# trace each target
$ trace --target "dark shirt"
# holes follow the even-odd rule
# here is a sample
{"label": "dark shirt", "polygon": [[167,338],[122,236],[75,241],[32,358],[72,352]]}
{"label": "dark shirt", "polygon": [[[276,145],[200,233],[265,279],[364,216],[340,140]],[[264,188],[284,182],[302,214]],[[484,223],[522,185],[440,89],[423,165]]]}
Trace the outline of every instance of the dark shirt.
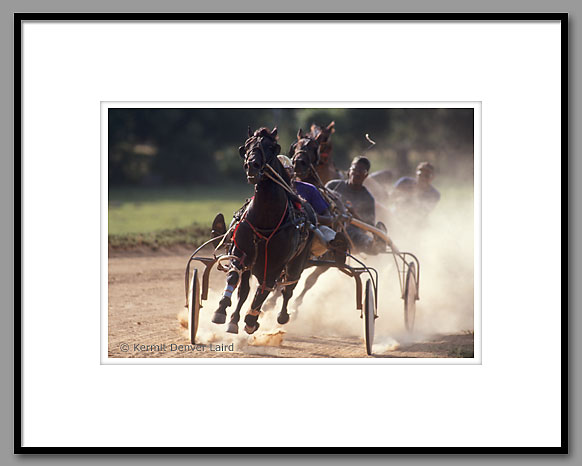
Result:
{"label": "dark shirt", "polygon": [[319,215],[323,215],[329,207],[327,203],[323,198],[321,194],[317,188],[312,184],[299,181],[295,181],[295,188],[298,194],[306,200],[314,208],[315,212]]}
{"label": "dark shirt", "polygon": [[375,225],[375,200],[368,190],[363,185],[360,189],[355,189],[348,184],[347,181],[341,180],[331,180],[326,185],[326,187],[340,194],[342,198],[349,201],[352,205],[353,209],[359,218],[366,223],[371,225]]}

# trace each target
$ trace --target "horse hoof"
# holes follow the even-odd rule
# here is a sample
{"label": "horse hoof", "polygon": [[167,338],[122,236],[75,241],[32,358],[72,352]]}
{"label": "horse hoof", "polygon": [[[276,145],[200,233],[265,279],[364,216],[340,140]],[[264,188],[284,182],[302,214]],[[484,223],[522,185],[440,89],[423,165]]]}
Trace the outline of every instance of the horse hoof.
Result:
{"label": "horse hoof", "polygon": [[216,324],[224,324],[226,320],[226,312],[224,312],[216,311],[213,316],[212,318],[212,322]]}
{"label": "horse hoof", "polygon": [[238,324],[235,324],[231,322],[228,326],[226,331],[227,333],[238,334]]}
{"label": "horse hoof", "polygon": [[257,331],[260,325],[257,321],[257,316],[248,315],[246,316],[245,317],[245,330],[249,335]]}
{"label": "horse hoof", "polygon": [[244,329],[249,335],[255,333],[258,329],[260,324],[256,323],[255,326],[253,326],[245,325]]}
{"label": "horse hoof", "polygon": [[290,316],[288,313],[284,313],[280,312],[278,315],[277,320],[278,323],[282,325],[283,325],[289,322],[290,318]]}
{"label": "horse hoof", "polygon": [[219,307],[215,312],[212,318],[212,322],[217,324],[221,324],[225,323],[226,319],[226,310],[231,304],[230,298],[223,296],[219,303]]}

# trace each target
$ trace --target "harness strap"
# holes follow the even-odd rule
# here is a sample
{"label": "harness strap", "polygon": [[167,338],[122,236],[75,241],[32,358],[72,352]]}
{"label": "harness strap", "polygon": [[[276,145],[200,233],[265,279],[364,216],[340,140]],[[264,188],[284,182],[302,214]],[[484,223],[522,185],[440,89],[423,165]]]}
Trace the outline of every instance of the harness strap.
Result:
{"label": "harness strap", "polygon": [[236,241],[236,235],[238,228],[242,222],[242,221],[238,223],[234,229],[233,236],[233,240],[235,248],[242,252],[242,256],[240,260],[241,264],[244,270],[245,265],[244,264],[246,258],[246,254],[238,245]]}
{"label": "harness strap", "polygon": [[246,217],[241,222],[246,222],[257,236],[265,241],[265,257],[264,274],[263,281],[261,285],[261,293],[265,292],[266,282],[267,269],[268,253],[268,244],[270,240],[279,229],[286,215],[288,207],[288,203],[286,201],[284,211],[282,216],[275,228],[268,237],[265,236],[259,232],[257,230]]}
{"label": "harness strap", "polygon": [[324,185],[315,168],[311,163],[310,167],[311,171],[319,185],[319,190],[322,195],[323,196],[325,201],[331,206],[334,206],[337,210],[337,206],[335,202],[331,197],[329,194],[329,189]]}
{"label": "harness strap", "polygon": [[[240,220],[239,220],[234,228],[233,235],[232,237],[235,248],[240,249],[238,250],[242,252],[242,256],[240,261],[243,268],[244,270],[245,266],[244,263],[247,256],[243,249],[240,248],[237,243],[236,238],[236,234],[240,224],[244,222],[246,218],[250,204],[250,202],[249,202]],[[251,200],[254,199],[254,195],[251,199]]]}
{"label": "harness strap", "polygon": [[286,191],[294,197],[297,197],[297,195],[285,181],[270,165],[266,165],[266,169],[267,168],[275,175],[275,179],[270,173],[266,172],[265,171],[265,176],[266,176],[274,182],[280,186]]}

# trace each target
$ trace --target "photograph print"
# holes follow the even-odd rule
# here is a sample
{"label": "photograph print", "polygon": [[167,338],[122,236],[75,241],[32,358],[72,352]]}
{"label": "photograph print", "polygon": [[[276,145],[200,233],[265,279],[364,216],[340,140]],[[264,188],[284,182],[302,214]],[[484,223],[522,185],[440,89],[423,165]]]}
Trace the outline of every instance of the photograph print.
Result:
{"label": "photograph print", "polygon": [[103,103],[107,202],[107,308],[105,314],[108,362],[122,362],[131,358],[181,360],[221,358],[285,360],[289,358],[332,360],[355,358],[385,363],[400,361],[475,362],[475,344],[481,326],[475,310],[475,207],[479,194],[475,192],[475,152],[477,105],[472,103],[365,106],[326,106],[232,108]]}

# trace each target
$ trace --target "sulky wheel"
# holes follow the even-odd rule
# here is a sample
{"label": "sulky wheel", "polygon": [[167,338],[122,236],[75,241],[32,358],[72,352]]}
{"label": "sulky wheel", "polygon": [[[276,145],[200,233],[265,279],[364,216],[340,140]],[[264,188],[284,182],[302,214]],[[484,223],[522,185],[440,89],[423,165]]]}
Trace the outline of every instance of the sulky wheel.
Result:
{"label": "sulky wheel", "polygon": [[374,335],[376,312],[376,305],[373,286],[371,281],[369,278],[366,283],[364,301],[364,325],[366,349],[368,355],[372,355],[372,348],[374,339]]}
{"label": "sulky wheel", "polygon": [[410,332],[412,332],[415,324],[416,304],[417,296],[418,292],[416,274],[415,265],[413,261],[408,264],[408,270],[406,278],[404,293],[404,316],[406,329]]}
{"label": "sulky wheel", "polygon": [[188,331],[191,344],[195,344],[195,339],[199,321],[200,299],[200,286],[198,276],[198,270],[194,268],[189,288],[188,301]]}

